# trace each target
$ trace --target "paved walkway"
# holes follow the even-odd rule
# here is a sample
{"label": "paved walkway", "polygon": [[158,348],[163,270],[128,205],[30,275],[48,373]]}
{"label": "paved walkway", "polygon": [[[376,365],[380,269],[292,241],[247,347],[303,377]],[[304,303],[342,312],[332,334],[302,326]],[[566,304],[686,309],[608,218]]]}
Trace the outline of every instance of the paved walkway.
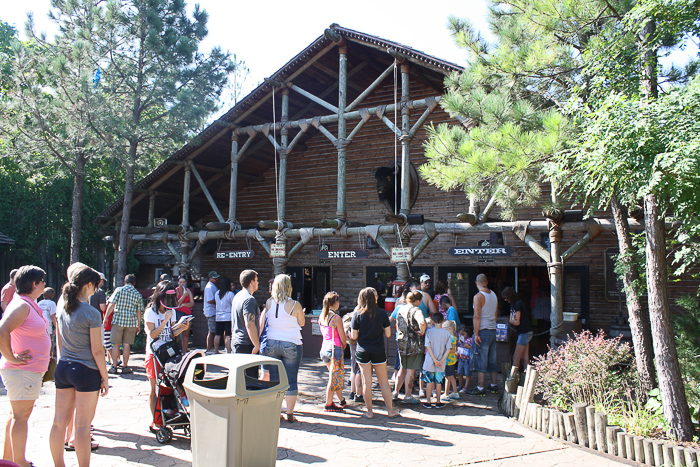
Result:
{"label": "paved walkway", "polygon": [[[277,466],[324,465],[360,467],[365,466],[437,466],[477,464],[481,467],[510,466],[618,466],[631,464],[599,455],[552,440],[499,414],[496,408],[497,396],[489,395],[483,398],[464,397],[439,410],[399,404],[401,418],[389,419],[376,391],[375,396],[375,418],[370,420],[359,417],[362,405],[352,403],[344,414],[325,413],[322,406],[327,374],[325,367],[318,361],[304,360],[300,374],[300,394],[297,410],[299,422],[293,424],[283,421],[280,429]],[[110,376],[111,388],[108,396],[100,400],[94,422],[94,437],[101,447],[92,455],[92,466],[191,466],[190,441],[177,435],[174,440],[164,445],[159,444],[148,430],[150,415],[147,407],[148,385],[142,365],[143,356],[137,355],[133,359],[135,374],[126,376]],[[45,385],[31,417],[26,457],[38,467],[53,466],[48,447],[48,437],[54,413],[54,385],[50,383]],[[0,414],[5,417],[10,407],[5,395],[0,398]],[[74,453],[65,453],[67,466],[78,465]]]}

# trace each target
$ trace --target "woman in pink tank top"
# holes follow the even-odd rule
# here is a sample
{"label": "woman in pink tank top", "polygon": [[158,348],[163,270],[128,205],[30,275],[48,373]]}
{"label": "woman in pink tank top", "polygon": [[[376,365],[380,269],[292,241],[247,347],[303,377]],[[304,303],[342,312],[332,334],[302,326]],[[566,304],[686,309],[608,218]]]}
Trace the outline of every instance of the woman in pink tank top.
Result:
{"label": "woman in pink tank top", "polygon": [[51,342],[48,332],[48,324],[35,300],[43,293],[45,286],[44,280],[45,272],[40,268],[33,266],[22,266],[15,276],[17,292],[8,306],[0,323],[0,374],[7,389],[11,407],[8,423],[10,429],[6,430],[4,443],[5,447],[11,446],[12,460],[23,467],[30,465],[25,458],[25,452],[28,427],[28,420],[40,391],[43,376],[48,367],[50,355]]}
{"label": "woman in pink tank top", "polygon": [[[326,365],[329,371],[329,379],[326,392],[326,398],[325,411],[332,412],[342,412],[347,404],[342,394],[342,390],[344,370],[343,365],[343,355],[346,344],[346,336],[342,320],[336,312],[339,308],[339,295],[335,292],[328,292],[323,299],[323,306],[318,322],[320,326],[323,338],[323,342],[320,354],[321,359]],[[334,393],[338,397],[339,405],[335,405],[333,398]]]}

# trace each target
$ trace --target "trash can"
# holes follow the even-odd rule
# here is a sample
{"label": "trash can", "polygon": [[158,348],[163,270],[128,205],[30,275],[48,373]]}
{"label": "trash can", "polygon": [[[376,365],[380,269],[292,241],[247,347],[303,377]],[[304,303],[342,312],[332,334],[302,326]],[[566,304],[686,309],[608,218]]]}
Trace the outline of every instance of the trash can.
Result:
{"label": "trash can", "polygon": [[[274,466],[276,461],[281,405],[289,386],[286,373],[280,360],[258,355],[238,354],[222,354],[198,358],[191,363],[186,374],[184,384],[190,402],[191,422],[191,445],[193,457],[193,467],[256,466]],[[280,381],[261,381],[246,374],[246,369],[259,369],[261,365],[277,366]]]}

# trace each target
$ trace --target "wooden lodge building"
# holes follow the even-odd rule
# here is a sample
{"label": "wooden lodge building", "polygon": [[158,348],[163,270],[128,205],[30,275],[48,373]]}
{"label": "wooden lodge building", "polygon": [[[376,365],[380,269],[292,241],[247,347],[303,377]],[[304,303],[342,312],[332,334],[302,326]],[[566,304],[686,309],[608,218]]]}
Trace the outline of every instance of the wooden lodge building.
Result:
{"label": "wooden lodge building", "polygon": [[[470,327],[475,275],[485,272],[497,294],[507,285],[515,286],[537,318],[536,330],[543,333],[533,346],[545,347],[550,327],[558,334],[575,326],[610,332],[619,316],[626,316],[625,300],[611,267],[618,246],[610,213],[603,213],[596,219],[554,223],[544,217],[540,208],[520,211],[518,222],[503,222],[487,200],[471,204],[462,191],[443,192],[421,180],[416,169],[426,162],[423,148],[428,126],[443,123],[460,124],[439,107],[445,76],[462,69],[458,66],[396,43],[334,25],[278,71],[136,185],[129,238],[141,262],[138,287],[152,286],[160,272],[189,273],[200,288],[211,270],[230,277],[237,286],[241,270],[256,269],[262,285],[282,271],[293,277],[294,296],[308,311],[319,309],[325,292],[335,289],[341,296],[341,306],[353,307],[361,287],[376,286],[383,298],[391,294],[391,281],[428,274],[432,279],[448,282],[463,321]],[[100,219],[106,229],[114,229],[121,217],[122,198],[105,211]],[[202,345],[207,323],[200,319],[195,329],[195,344]],[[263,285],[256,295],[261,305],[270,293]],[[565,313],[571,313],[576,322],[561,323]],[[312,324],[307,321],[305,336],[313,334]],[[318,355],[316,348],[307,350],[305,356]],[[394,197],[399,216],[385,217],[394,212]],[[195,310],[201,312],[201,298],[197,299]],[[399,193],[394,194],[394,172]],[[543,196],[549,196],[549,187],[543,187]]]}

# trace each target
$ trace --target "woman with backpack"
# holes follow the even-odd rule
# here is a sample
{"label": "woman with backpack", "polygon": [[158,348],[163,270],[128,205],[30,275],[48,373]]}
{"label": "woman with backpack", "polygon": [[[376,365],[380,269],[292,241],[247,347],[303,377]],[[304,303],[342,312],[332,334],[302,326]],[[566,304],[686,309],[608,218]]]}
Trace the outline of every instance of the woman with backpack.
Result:
{"label": "woman with backpack", "polygon": [[406,388],[403,403],[418,404],[418,400],[412,396],[412,393],[415,371],[422,368],[424,356],[424,339],[427,323],[419,306],[424,296],[420,291],[412,291],[405,297],[408,303],[399,309],[396,316],[396,324],[397,346],[401,363],[393,398],[398,398],[398,393],[405,380]]}
{"label": "woman with backpack", "polygon": [[[339,297],[337,293],[330,291],[324,297],[322,310],[318,320],[323,338],[323,342],[320,354],[322,360],[329,370],[329,379],[326,392],[325,412],[342,412],[346,405],[345,399],[342,395],[344,372],[343,356],[346,345],[346,337],[342,320],[337,313],[339,306]],[[339,405],[335,404],[333,400],[334,393],[338,397]]]}

